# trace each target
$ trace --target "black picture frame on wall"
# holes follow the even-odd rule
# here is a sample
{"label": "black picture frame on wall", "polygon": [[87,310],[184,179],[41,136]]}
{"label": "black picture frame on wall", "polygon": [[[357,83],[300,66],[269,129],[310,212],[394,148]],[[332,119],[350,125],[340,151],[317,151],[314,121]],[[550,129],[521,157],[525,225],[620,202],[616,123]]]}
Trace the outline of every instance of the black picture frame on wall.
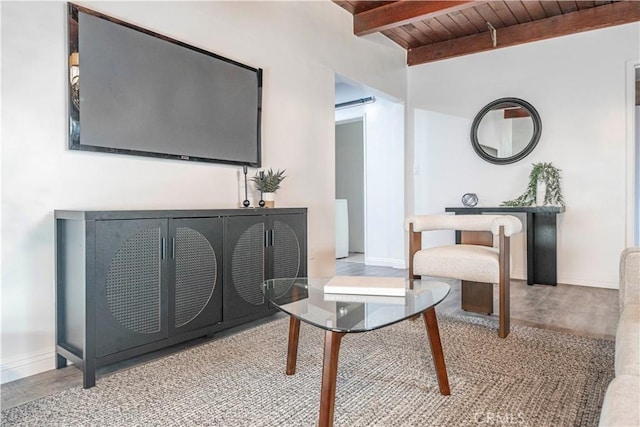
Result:
{"label": "black picture frame on wall", "polygon": [[257,167],[261,166],[262,69],[253,67],[84,7],[68,2],[68,85],[69,149],[170,159]]}
{"label": "black picture frame on wall", "polygon": [[[539,142],[542,132],[542,124],[540,116],[537,110],[528,102],[519,98],[508,97],[506,98],[501,98],[491,102],[480,110],[473,120],[470,132],[470,137],[473,149],[481,158],[493,164],[504,165],[514,163],[523,159],[532,152]],[[508,156],[504,157],[499,156],[497,150],[482,143],[479,139],[478,134],[478,130],[485,116],[495,110],[502,111],[515,110],[514,117],[526,117],[531,120],[532,128],[530,138],[526,143],[522,149]],[[509,115],[505,112],[505,119]]]}

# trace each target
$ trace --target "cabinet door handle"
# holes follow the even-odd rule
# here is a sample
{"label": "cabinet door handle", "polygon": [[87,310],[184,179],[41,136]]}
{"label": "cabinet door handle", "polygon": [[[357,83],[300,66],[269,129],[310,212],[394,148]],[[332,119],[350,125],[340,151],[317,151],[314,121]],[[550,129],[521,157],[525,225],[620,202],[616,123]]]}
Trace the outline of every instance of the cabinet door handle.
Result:
{"label": "cabinet door handle", "polygon": [[161,249],[160,247],[161,253],[161,258],[163,261],[166,257],[166,238],[161,238]]}
{"label": "cabinet door handle", "polygon": [[264,246],[266,247],[273,246],[273,230],[266,230],[264,236]]}
{"label": "cabinet door handle", "polygon": [[172,238],[171,255],[171,259],[175,259],[176,255],[176,239],[174,238]]}

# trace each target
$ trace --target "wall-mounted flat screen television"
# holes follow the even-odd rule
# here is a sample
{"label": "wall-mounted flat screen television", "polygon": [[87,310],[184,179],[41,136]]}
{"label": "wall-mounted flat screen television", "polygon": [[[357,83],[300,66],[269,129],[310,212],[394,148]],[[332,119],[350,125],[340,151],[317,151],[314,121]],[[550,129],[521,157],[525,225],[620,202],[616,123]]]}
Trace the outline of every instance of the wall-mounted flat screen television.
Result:
{"label": "wall-mounted flat screen television", "polygon": [[261,118],[262,70],[235,61],[74,4],[68,3],[69,52],[69,149],[251,166],[261,167]]}

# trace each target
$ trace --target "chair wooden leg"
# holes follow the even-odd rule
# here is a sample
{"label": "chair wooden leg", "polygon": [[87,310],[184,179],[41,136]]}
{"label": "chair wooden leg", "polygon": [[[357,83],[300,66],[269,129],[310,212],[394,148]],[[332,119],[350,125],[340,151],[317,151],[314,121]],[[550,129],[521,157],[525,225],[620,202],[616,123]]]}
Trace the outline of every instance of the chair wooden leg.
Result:
{"label": "chair wooden leg", "polygon": [[499,336],[502,338],[506,338],[510,331],[510,238],[504,235],[504,228],[500,226],[499,241],[500,252],[499,255],[499,263],[500,267],[499,278]]}
{"label": "chair wooden leg", "polygon": [[478,313],[490,315],[493,311],[493,283],[476,282],[463,280],[461,282],[461,306],[463,310]]}
{"label": "chair wooden leg", "polygon": [[499,284],[499,336],[502,338],[506,338],[510,331],[510,287],[509,280],[501,280]]}

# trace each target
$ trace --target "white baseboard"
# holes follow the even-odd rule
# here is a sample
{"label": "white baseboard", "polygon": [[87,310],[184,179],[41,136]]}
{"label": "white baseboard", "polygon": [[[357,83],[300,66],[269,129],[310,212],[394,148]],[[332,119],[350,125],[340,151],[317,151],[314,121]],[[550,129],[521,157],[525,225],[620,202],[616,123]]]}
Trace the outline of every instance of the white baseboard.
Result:
{"label": "white baseboard", "polygon": [[512,269],[510,277],[511,279],[520,280],[527,280],[527,277],[526,272],[522,273],[524,272],[513,271]]}
{"label": "white baseboard", "polygon": [[619,289],[619,283],[616,281],[601,281],[590,279],[585,277],[563,276],[558,276],[558,283],[581,286],[610,289]]}
{"label": "white baseboard", "polygon": [[55,352],[51,351],[27,354],[6,360],[2,361],[0,369],[0,382],[2,384],[50,370],[55,369]]}
{"label": "white baseboard", "polygon": [[391,267],[401,269],[408,268],[405,264],[404,260],[391,259],[385,258],[365,257],[365,265],[378,266],[387,267]]}
{"label": "white baseboard", "polygon": [[[580,286],[601,288],[612,289],[618,289],[619,286],[617,282],[607,281],[600,281],[588,278],[582,277],[577,277],[569,275],[565,276],[557,276],[557,283],[561,284],[574,285]],[[521,272],[515,271],[511,270],[511,278],[518,280],[527,280],[527,272]]]}

